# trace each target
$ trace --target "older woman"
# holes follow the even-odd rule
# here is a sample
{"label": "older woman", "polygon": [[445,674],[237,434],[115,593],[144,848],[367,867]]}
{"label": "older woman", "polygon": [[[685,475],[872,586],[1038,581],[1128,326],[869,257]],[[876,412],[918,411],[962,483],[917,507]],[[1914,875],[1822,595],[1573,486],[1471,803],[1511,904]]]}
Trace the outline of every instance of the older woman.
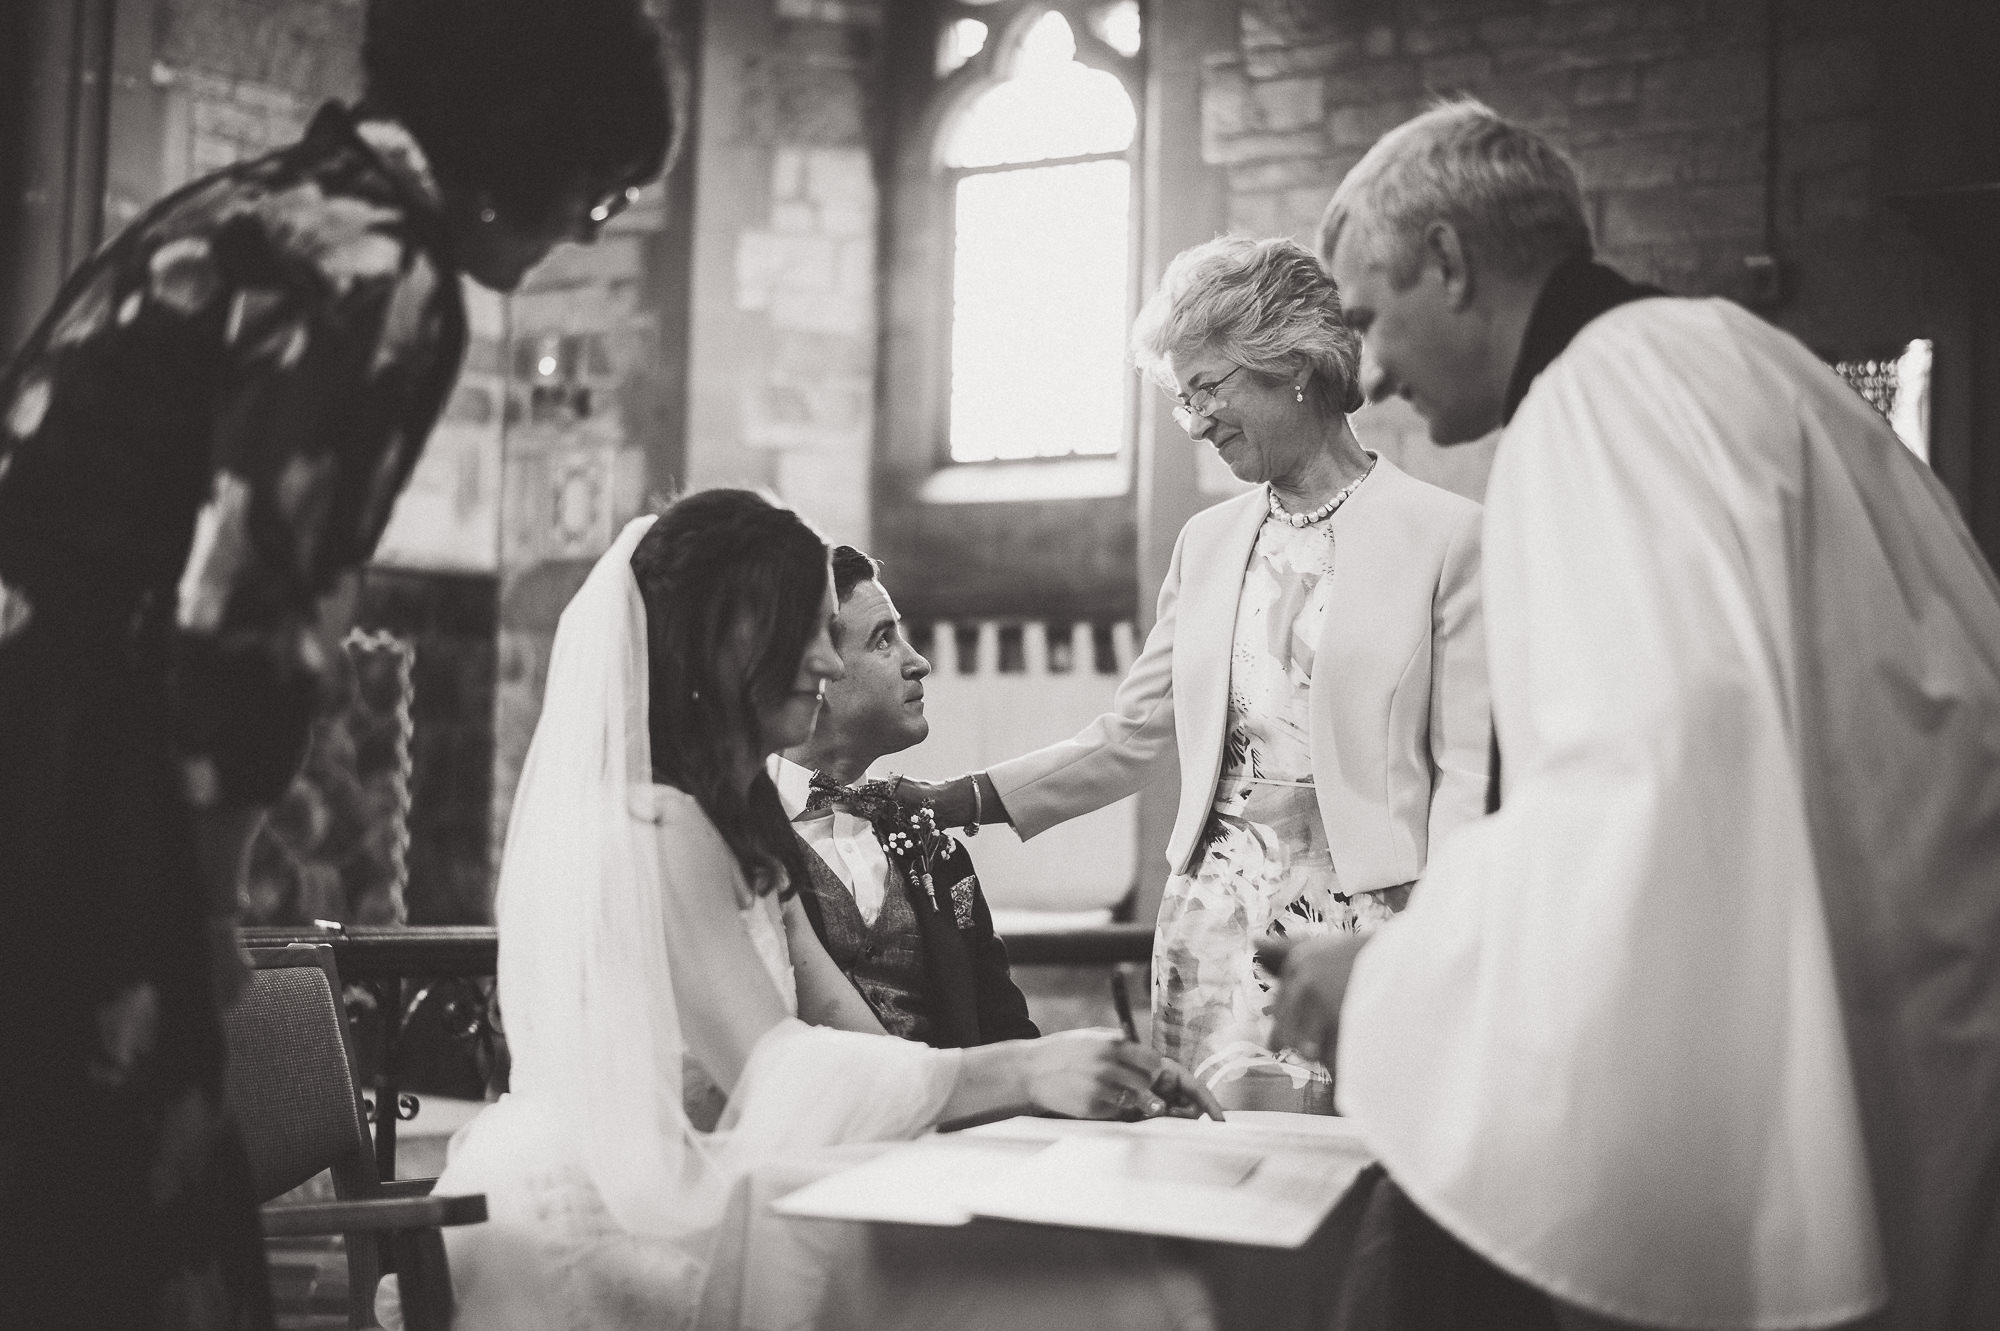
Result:
{"label": "older woman", "polygon": [[1227,237],[1185,251],[1172,264],[1134,326],[1134,358],[1177,400],[1176,419],[1254,490],[1195,515],[1182,531],[1159,598],[1156,625],[1109,711],[1070,739],[937,787],[910,783],[949,821],[1009,820],[1023,837],[1127,795],[1178,768],[1181,799],[1166,853],[1172,869],[1157,923],[1153,966],[1154,1042],[1233,1104],[1331,1111],[1326,1070],[1264,1046],[1271,987],[1253,958],[1258,936],[1369,931],[1402,908],[1435,840],[1482,810],[1490,729],[1477,578],[1481,510],[1474,503],[1416,480],[1360,446],[1344,415],[1359,407],[1358,340],[1345,324],[1337,291],[1310,253],[1291,241]]}

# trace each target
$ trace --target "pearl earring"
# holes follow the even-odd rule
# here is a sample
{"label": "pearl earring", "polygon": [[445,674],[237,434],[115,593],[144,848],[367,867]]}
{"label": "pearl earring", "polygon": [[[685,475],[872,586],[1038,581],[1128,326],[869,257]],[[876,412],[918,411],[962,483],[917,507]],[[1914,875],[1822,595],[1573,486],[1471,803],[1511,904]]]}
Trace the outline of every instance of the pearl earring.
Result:
{"label": "pearl earring", "polygon": [[1301,404],[1304,402],[1303,388],[1301,384],[1295,384],[1295,401]]}
{"label": "pearl earring", "polygon": [[479,211],[478,216],[480,223],[489,225],[497,221],[497,212],[490,206],[484,206]]}

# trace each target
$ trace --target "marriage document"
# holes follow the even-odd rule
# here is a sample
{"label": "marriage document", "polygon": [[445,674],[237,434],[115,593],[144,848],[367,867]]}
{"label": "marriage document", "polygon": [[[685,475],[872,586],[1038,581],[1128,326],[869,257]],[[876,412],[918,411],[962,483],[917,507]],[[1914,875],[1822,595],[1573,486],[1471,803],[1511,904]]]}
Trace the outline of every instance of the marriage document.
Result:
{"label": "marriage document", "polygon": [[775,1203],[777,1212],[791,1216],[928,1225],[958,1225],[984,1218],[1278,1248],[1297,1248],[1309,1238],[1371,1157],[1342,1119],[1238,1110],[1227,1122],[1162,1118],[1127,1124],[1019,1117],[954,1134],[926,1136],[808,1185]]}

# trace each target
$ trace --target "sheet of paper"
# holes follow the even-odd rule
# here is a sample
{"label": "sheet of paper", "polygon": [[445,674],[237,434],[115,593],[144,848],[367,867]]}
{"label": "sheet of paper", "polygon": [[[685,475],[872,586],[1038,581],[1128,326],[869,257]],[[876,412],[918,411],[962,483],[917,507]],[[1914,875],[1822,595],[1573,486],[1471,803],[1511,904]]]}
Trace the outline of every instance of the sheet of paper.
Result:
{"label": "sheet of paper", "polygon": [[952,1134],[958,1138],[991,1141],[1024,1141],[1044,1144],[1080,1136],[1115,1137],[1129,1135],[1137,1125],[1117,1121],[1065,1119],[1034,1116],[1017,1116],[978,1125]]}
{"label": "sheet of paper", "polygon": [[1207,1119],[1154,1118],[1131,1126],[1134,1131],[1195,1141],[1215,1143],[1226,1141],[1275,1149],[1323,1150],[1367,1152],[1356,1128],[1348,1118],[1272,1111],[1234,1110],[1220,1123]]}
{"label": "sheet of paper", "polygon": [[1235,1144],[1308,1150],[1346,1150],[1366,1152],[1357,1130],[1347,1118],[1272,1111],[1234,1110],[1223,1120],[1159,1117],[1134,1123],[1021,1116],[1000,1120],[964,1130],[957,1136],[977,1139],[1049,1142],[1078,1137],[1124,1137],[1136,1134],[1168,1136],[1217,1145]]}
{"label": "sheet of paper", "polygon": [[973,1139],[961,1133],[923,1138],[896,1146],[871,1160],[816,1180],[772,1204],[779,1214],[802,1217],[944,1226],[966,1225],[973,1217],[972,1198],[997,1175],[1016,1166],[1040,1150],[1045,1143],[1021,1138]]}
{"label": "sheet of paper", "polygon": [[[1204,1138],[1189,1130],[1134,1130],[1121,1135],[1075,1135],[1053,1142],[990,1180],[969,1198],[973,1212],[984,1217],[1290,1249],[1305,1243],[1369,1159],[1365,1151],[1337,1139],[1319,1138],[1316,1147],[1255,1142],[1262,1130],[1248,1127],[1232,1133],[1221,1123]],[[1316,1140],[1294,1135],[1297,1143]]]}
{"label": "sheet of paper", "polygon": [[963,1225],[975,1216],[1273,1247],[1296,1247],[1307,1240],[1370,1158],[1353,1131],[1340,1120],[1284,1114],[1241,1114],[1227,1121],[1159,1119],[1130,1124],[1022,1117],[901,1145],[874,1159],[803,1187],[775,1205],[780,1213],[797,1216],[934,1225]]}
{"label": "sheet of paper", "polygon": [[[1225,1121],[1230,1126],[1349,1142],[1359,1142],[1358,1130],[1351,1119],[1342,1116],[1307,1114],[1270,1110],[1229,1110]],[[1157,1124],[1206,1123],[1210,1120],[1186,1120],[1162,1118],[1148,1121]]]}

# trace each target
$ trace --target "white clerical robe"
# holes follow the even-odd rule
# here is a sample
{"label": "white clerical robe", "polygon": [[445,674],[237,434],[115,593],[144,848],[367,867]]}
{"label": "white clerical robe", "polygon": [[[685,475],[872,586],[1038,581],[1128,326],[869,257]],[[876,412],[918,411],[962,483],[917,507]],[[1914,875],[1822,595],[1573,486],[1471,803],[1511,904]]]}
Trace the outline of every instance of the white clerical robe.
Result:
{"label": "white clerical robe", "polygon": [[1895,1329],[2000,1328],[2000,591],[1944,489],[1864,402],[1795,340],[1722,300],[1646,299],[1590,322],[1536,379],[1502,438],[1485,503],[1485,589],[1494,714],[1506,766],[1503,807],[1443,841],[1404,914],[1363,951],[1346,1001],[1338,1057],[1338,1098],[1400,1185],[1437,1221],[1498,1266],[1589,1311],[1662,1326],[1786,1327],[1834,1324],[1882,1308]]}

